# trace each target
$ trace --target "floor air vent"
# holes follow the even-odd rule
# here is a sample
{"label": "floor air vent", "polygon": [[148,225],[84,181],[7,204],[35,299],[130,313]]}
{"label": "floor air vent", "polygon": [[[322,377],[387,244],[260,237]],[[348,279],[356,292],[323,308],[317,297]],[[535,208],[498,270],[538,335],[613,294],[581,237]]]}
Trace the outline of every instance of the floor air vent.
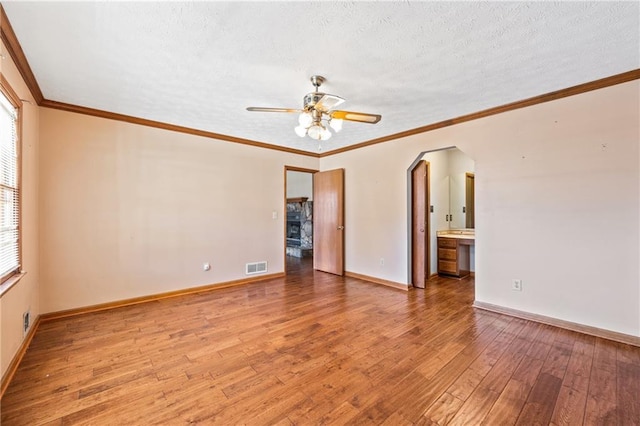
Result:
{"label": "floor air vent", "polygon": [[256,274],[267,272],[267,264],[266,260],[261,262],[247,263],[246,266],[246,273],[247,275]]}

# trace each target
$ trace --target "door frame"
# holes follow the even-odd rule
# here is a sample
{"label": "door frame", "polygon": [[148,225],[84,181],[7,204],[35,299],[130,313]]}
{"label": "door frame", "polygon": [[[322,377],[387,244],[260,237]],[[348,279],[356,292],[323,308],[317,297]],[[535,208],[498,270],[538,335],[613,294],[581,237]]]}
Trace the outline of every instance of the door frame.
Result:
{"label": "door frame", "polygon": [[[287,229],[287,171],[301,172],[306,173],[310,173],[312,176],[312,193],[314,189],[313,186],[314,178],[314,174],[320,170],[284,165],[284,176],[283,199],[283,221],[284,227],[282,235],[283,237],[283,263],[285,276],[287,273],[287,266],[286,251],[287,235],[286,237]],[[313,206],[312,209],[313,212]]]}

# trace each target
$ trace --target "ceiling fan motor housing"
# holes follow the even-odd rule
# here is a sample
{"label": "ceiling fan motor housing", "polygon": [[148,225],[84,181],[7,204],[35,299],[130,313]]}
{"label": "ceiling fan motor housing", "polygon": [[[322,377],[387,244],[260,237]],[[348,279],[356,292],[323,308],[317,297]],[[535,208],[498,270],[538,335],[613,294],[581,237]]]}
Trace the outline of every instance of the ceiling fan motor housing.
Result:
{"label": "ceiling fan motor housing", "polygon": [[313,108],[325,95],[325,93],[317,92],[311,92],[313,93],[308,93],[304,98],[304,109],[309,110]]}

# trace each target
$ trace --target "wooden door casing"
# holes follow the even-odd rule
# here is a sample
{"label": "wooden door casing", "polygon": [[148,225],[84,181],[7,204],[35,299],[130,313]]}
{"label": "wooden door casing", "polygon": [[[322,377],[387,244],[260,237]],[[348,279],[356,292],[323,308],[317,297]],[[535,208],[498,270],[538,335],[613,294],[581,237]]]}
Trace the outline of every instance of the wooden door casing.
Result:
{"label": "wooden door casing", "polygon": [[342,276],[344,272],[344,168],[314,173],[314,187],[313,191],[314,209],[314,216],[313,257],[314,269]]}

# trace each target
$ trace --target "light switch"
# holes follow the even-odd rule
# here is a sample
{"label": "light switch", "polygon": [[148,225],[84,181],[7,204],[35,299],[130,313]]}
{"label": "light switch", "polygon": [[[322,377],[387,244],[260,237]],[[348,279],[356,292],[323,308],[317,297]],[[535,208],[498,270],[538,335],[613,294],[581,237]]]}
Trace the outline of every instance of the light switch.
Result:
{"label": "light switch", "polygon": [[274,220],[278,218],[277,211],[273,211],[272,214],[272,219],[274,219]]}

